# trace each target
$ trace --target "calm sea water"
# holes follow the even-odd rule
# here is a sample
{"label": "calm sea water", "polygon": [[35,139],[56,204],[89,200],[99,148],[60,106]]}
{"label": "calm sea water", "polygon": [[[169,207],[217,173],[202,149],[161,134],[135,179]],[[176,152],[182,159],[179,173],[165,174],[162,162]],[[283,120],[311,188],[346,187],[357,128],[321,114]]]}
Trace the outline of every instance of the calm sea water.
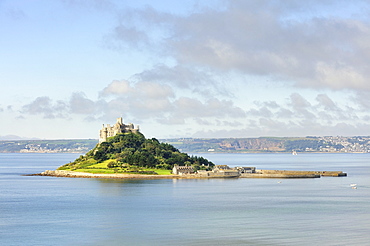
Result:
{"label": "calm sea water", "polygon": [[[201,154],[217,164],[253,166],[262,169],[323,170],[340,170],[348,173],[348,177],[325,177],[317,179],[220,179],[198,180],[117,180],[43,177],[20,175],[40,172],[49,169],[54,169],[77,158],[79,154],[0,154],[0,245],[7,245],[370,245],[370,154],[303,154],[295,156],[288,154]],[[352,189],[350,183],[356,183],[358,188]]]}

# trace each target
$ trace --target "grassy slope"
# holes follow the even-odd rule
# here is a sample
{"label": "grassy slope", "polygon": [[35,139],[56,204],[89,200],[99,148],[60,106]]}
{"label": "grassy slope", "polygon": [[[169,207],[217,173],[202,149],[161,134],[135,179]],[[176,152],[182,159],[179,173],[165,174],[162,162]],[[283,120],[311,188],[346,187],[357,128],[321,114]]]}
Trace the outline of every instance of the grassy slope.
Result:
{"label": "grassy slope", "polygon": [[[111,161],[115,161],[115,159],[111,159],[98,163],[94,160],[90,159],[80,165],[81,168],[73,168],[75,167],[68,168],[64,167],[58,168],[61,170],[92,173],[109,174],[120,173],[125,174],[147,174],[142,172],[154,172],[151,174],[155,174],[162,175],[170,175],[172,170],[160,169],[148,168],[128,167],[124,169],[122,168],[108,168],[107,166]],[[152,173],[147,173],[148,175]]]}

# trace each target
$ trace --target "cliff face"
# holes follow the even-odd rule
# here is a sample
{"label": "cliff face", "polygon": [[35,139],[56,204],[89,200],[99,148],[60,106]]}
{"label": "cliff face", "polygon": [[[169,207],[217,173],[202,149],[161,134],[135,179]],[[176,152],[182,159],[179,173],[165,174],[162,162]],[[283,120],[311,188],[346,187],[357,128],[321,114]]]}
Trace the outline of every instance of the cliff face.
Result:
{"label": "cliff face", "polygon": [[187,152],[205,152],[209,151],[224,152],[242,151],[259,152],[277,152],[286,151],[285,145],[286,139],[282,138],[233,138],[207,139],[188,138],[184,139],[175,139],[161,140],[173,145],[177,148]]}
{"label": "cliff face", "polygon": [[233,150],[247,150],[254,151],[252,150],[259,151],[283,151],[285,150],[284,145],[284,141],[272,141],[271,139],[261,138],[256,138],[252,139],[236,139],[231,141],[229,140],[225,140],[220,143],[220,147],[223,149],[228,150],[226,149]]}

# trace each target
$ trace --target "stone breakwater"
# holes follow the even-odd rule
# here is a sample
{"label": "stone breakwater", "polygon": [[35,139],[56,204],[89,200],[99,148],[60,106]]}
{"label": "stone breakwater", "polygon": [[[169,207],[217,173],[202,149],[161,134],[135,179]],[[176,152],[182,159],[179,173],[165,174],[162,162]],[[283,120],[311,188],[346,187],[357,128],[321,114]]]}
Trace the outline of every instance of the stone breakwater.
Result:
{"label": "stone breakwater", "polygon": [[278,178],[282,179],[297,178],[301,179],[302,178],[318,178],[322,177],[318,174],[293,174],[275,173],[244,173],[246,174],[241,174],[240,178]]}
{"label": "stone breakwater", "polygon": [[301,171],[283,170],[260,170],[255,174],[262,174],[267,176],[271,175],[272,176],[277,176],[279,175],[293,178],[297,178],[304,177],[310,178],[310,176],[313,178],[317,177],[326,176],[336,177],[347,176],[347,174],[341,171]]}

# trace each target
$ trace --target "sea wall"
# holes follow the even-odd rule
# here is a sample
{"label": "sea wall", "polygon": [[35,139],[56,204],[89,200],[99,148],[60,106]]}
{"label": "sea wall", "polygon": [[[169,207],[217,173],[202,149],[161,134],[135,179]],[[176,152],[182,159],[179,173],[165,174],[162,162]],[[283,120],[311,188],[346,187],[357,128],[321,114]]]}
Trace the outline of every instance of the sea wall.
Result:
{"label": "sea wall", "polygon": [[277,173],[244,173],[242,174],[241,174],[240,178],[285,178],[319,178],[322,177],[318,174],[295,174]]}
{"label": "sea wall", "polygon": [[236,178],[240,177],[240,176],[239,172],[235,171],[231,172],[215,172],[210,171],[206,172],[202,172],[194,174],[192,175],[199,178]]}

